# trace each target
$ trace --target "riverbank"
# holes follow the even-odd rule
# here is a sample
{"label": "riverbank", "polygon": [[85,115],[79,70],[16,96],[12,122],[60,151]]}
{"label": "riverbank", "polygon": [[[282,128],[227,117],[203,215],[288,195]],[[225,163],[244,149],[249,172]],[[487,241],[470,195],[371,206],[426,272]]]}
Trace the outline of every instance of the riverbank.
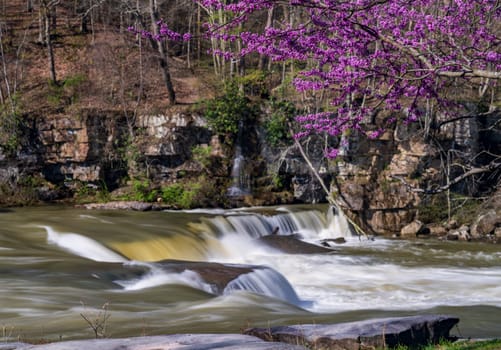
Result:
{"label": "riverbank", "polygon": [[82,349],[105,350],[142,350],[146,349],[165,350],[207,350],[212,349],[239,350],[243,349],[264,350],[304,350],[308,349],[321,350],[350,350],[404,347],[416,348],[456,339],[448,333],[459,321],[456,317],[441,315],[428,315],[407,317],[375,319],[357,322],[334,324],[307,324],[244,329],[243,334],[181,334],[165,336],[113,339],[81,340],[40,345],[14,344],[0,345],[0,350],[78,350]]}

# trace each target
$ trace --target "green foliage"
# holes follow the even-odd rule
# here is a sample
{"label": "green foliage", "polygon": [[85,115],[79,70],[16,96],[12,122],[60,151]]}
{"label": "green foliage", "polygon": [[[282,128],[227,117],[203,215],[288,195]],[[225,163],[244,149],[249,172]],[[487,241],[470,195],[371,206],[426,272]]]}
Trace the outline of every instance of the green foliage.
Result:
{"label": "green foliage", "polygon": [[[492,340],[478,341],[459,341],[457,342],[443,341],[436,345],[430,345],[423,347],[418,348],[421,350],[497,350],[501,349],[501,340],[497,339]],[[411,348],[404,346],[399,346],[394,349],[399,350],[404,350],[415,349],[415,347]]]}
{"label": "green foliage", "polygon": [[100,202],[106,202],[110,201],[111,197],[109,191],[105,182],[103,181],[98,185],[93,184],[85,182],[75,180],[74,184],[75,190],[74,197],[77,202],[81,203],[97,201]]}
{"label": "green foliage", "polygon": [[47,99],[50,104],[54,106],[57,106],[61,104],[70,105],[77,102],[78,100],[79,91],[82,85],[86,80],[85,75],[81,74],[77,74],[68,77],[60,83],[56,84],[50,80],[49,85],[49,94],[47,95]]}
{"label": "green foliage", "polygon": [[277,174],[274,174],[272,178],[272,182],[275,189],[277,190],[281,190],[285,187],[284,186],[283,180],[281,176]]}
{"label": "green foliage", "polygon": [[197,203],[196,198],[201,188],[200,184],[194,182],[190,182],[183,185],[179,184],[173,184],[162,188],[162,198],[164,203],[179,209],[188,209],[196,207]]}
{"label": "green foliage", "polygon": [[16,94],[12,96],[9,104],[0,105],[0,146],[5,154],[10,155],[15,155],[20,144],[21,132],[21,123],[19,102],[19,96]]}
{"label": "green foliage", "polygon": [[162,191],[162,198],[164,203],[168,205],[171,205],[176,206],[183,195],[184,193],[184,189],[182,185],[178,184],[173,184],[162,188],[161,193]]}
{"label": "green foliage", "polygon": [[[418,207],[419,213],[419,218],[423,223],[441,222],[448,219],[448,209],[447,193],[443,192],[424,199]],[[482,202],[474,198],[469,198],[451,192],[451,216],[461,225],[471,223],[477,215],[481,203]]]}
{"label": "green foliage", "polygon": [[223,95],[214,99],[210,100],[205,103],[205,115],[211,128],[213,129],[216,134],[224,135],[230,143],[232,143],[239,130],[239,122],[247,122],[254,118],[256,114],[255,110],[251,103],[239,89],[235,81],[233,81],[226,84]]}
{"label": "green foliage", "polygon": [[262,70],[255,70],[241,77],[236,77],[236,83],[242,86],[245,94],[253,96],[258,96],[263,97],[268,96],[269,92],[266,85],[266,72]]}
{"label": "green foliage", "polygon": [[274,146],[291,143],[291,136],[289,132],[289,124],[292,120],[299,112],[296,108],[293,103],[283,100],[272,99],[269,105],[271,114],[268,119],[264,122],[264,126],[266,133],[266,138],[269,143]]}
{"label": "green foliage", "polygon": [[155,201],[158,197],[158,192],[156,189],[152,189],[150,181],[147,179],[142,180],[136,179],[132,183],[133,191],[133,199],[138,201],[147,202],[151,202]]}
{"label": "green foliage", "polygon": [[445,220],[448,218],[447,207],[447,200],[446,193],[442,193],[426,198],[422,201],[418,208],[419,216],[419,220],[426,224],[427,223],[440,222]]}
{"label": "green foliage", "polygon": [[193,160],[194,160],[202,165],[206,169],[210,167],[211,163],[211,154],[212,148],[209,146],[202,146],[198,145],[194,147],[193,147],[191,151],[192,151],[192,156]]}

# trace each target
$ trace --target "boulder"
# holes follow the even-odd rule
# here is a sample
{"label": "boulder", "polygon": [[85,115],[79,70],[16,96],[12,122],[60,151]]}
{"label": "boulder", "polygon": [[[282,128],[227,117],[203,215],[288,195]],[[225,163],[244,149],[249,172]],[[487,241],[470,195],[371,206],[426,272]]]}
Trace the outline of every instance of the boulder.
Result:
{"label": "boulder", "polygon": [[207,262],[197,262],[173,260],[164,260],[154,264],[169,272],[181,273],[187,270],[197,273],[204,281],[210,285],[214,294],[222,294],[229,283],[242,275],[251,273],[256,269],[266,269],[262,267],[246,265],[226,264]]}
{"label": "boulder", "polygon": [[331,247],[333,243],[334,244],[337,245],[346,243],[346,239],[343,237],[337,237],[339,238],[334,238],[324,239],[320,241],[320,244],[323,246],[327,247]]}
{"label": "boulder", "polygon": [[451,220],[447,222],[445,228],[449,230],[453,230],[458,228],[459,226],[457,221],[453,219],[451,219]]}
{"label": "boulder", "polygon": [[414,236],[414,237],[418,235],[420,231],[424,228],[424,224],[420,221],[419,220],[415,220],[401,229],[401,236],[406,237]]}
{"label": "boulder", "polygon": [[448,231],[447,230],[443,225],[437,224],[435,225],[430,225],[429,227],[431,236],[432,235],[441,237],[446,235]]}
{"label": "boulder", "polygon": [[501,227],[497,227],[494,232],[494,236],[498,238],[501,238]]}
{"label": "boulder", "polygon": [[309,324],[286,326],[280,326],[268,328],[250,328],[244,331],[244,334],[253,335],[269,341],[276,341],[294,344],[305,344],[308,348],[331,350],[357,350],[362,349],[395,347],[399,345],[417,347],[437,343],[442,340],[452,339],[449,334],[452,327],[459,322],[459,318],[443,315],[424,315],[416,316],[373,319],[365,321],[323,325],[317,324]]}
{"label": "boulder", "polygon": [[472,237],[469,231],[469,227],[465,225],[462,225],[459,229],[447,232],[446,239],[450,240],[471,241]]}
{"label": "boulder", "polygon": [[33,345],[18,343],[6,344],[7,347],[0,347],[0,350],[79,350],[83,349],[104,350],[143,350],[147,349],[164,350],[204,350],[213,349],[236,350],[246,349],[251,350],[307,350],[303,346],[280,343],[269,343],[253,336],[234,334],[178,334],[180,335],[156,336],[119,339],[100,339],[69,341],[38,345]]}
{"label": "boulder", "polygon": [[308,254],[331,253],[335,250],[326,247],[313,244],[305,242],[299,239],[294,235],[275,235],[277,234],[260,237],[258,240],[265,245],[289,254]]}
{"label": "boulder", "polygon": [[471,232],[472,236],[476,238],[488,235],[493,233],[496,227],[496,225],[501,223],[501,218],[497,215],[495,210],[491,210],[486,213],[479,216],[474,223],[471,228]]}

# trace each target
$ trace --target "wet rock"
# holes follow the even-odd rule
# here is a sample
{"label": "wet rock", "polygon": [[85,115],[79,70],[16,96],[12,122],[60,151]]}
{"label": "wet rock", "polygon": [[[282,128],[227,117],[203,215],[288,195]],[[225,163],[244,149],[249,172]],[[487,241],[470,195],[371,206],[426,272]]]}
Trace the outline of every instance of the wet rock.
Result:
{"label": "wet rock", "polygon": [[324,246],[320,246],[302,241],[294,235],[269,235],[259,238],[258,240],[268,246],[279,250],[286,253],[293,254],[311,254],[328,253],[332,253],[333,249],[328,248]]}
{"label": "wet rock", "polygon": [[304,325],[282,326],[267,328],[252,328],[245,330],[244,334],[254,335],[269,341],[278,341],[293,344],[302,344],[315,349],[336,349],[357,350],[361,349],[394,347],[400,345],[416,347],[438,342],[445,339],[451,339],[449,333],[451,328],[459,322],[459,318],[443,315],[424,315],[418,316],[375,319],[363,321],[326,325],[308,324]]}
{"label": "wet rock", "polygon": [[494,232],[494,236],[497,238],[501,238],[501,227],[497,227]]}
{"label": "wet rock", "polygon": [[453,219],[449,220],[445,226],[446,229],[451,230],[457,229],[459,226],[457,221]]}
{"label": "wet rock", "polygon": [[247,265],[227,265],[218,263],[202,262],[181,261],[175,260],[166,260],[156,263],[156,264],[166,271],[180,273],[188,270],[196,272],[205,282],[211,285],[212,291],[216,294],[222,294],[227,285],[232,281],[236,279],[241,275],[250,273],[257,269],[264,267],[260,267]]}
{"label": "wet rock", "polygon": [[346,243],[346,239],[343,237],[337,237],[339,238],[335,238],[325,239],[320,241],[321,245],[322,245],[326,247],[331,247],[333,243],[337,245]]}
{"label": "wet rock", "polygon": [[459,229],[451,231],[447,233],[446,238],[448,240],[452,240],[469,241],[472,239],[471,235],[469,231],[469,227],[465,225],[462,225]]}
{"label": "wet rock", "polygon": [[441,237],[446,235],[447,233],[447,229],[442,225],[439,224],[435,225],[429,225],[430,235],[437,236]]}
{"label": "wet rock", "polygon": [[476,238],[488,235],[493,233],[496,228],[496,225],[501,224],[501,218],[497,215],[495,210],[491,210],[486,213],[478,217],[474,223],[471,228],[471,232],[472,236]]}
{"label": "wet rock", "polygon": [[415,220],[401,229],[401,236],[406,237],[413,236],[417,236],[424,227],[424,225],[421,221],[417,220]]}
{"label": "wet rock", "polygon": [[234,334],[180,334],[176,335],[143,337],[120,339],[101,339],[87,340],[69,341],[40,345],[33,345],[14,343],[14,347],[0,347],[0,350],[79,350],[83,349],[104,350],[143,350],[147,349],[164,350],[202,350],[213,349],[236,350],[246,349],[251,350],[307,350],[303,346],[280,343],[269,343],[253,336]]}
{"label": "wet rock", "polygon": [[148,211],[154,208],[153,204],[137,201],[112,201],[114,202],[100,203],[95,203],[85,204],[81,206],[87,209],[110,210],[125,210],[144,211]]}
{"label": "wet rock", "polygon": [[424,226],[416,233],[416,237],[425,238],[430,236],[431,234],[431,229],[425,226]]}

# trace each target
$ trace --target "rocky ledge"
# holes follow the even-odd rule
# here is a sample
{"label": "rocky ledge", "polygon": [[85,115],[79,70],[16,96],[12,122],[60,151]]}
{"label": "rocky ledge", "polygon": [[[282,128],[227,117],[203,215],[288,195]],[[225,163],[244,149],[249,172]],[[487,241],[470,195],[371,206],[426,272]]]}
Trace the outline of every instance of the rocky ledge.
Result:
{"label": "rocky ledge", "polygon": [[419,316],[374,319],[364,321],[322,325],[310,324],[287,326],[280,326],[268,328],[251,328],[244,331],[245,334],[253,335],[268,341],[277,341],[295,344],[304,344],[310,348],[318,350],[339,350],[343,349],[352,350],[395,347],[401,345],[415,347],[438,343],[441,340],[451,340],[449,333],[452,327],[459,322],[459,318],[443,315],[425,315]]}
{"label": "rocky ledge", "polygon": [[112,202],[100,203],[93,203],[78,205],[77,207],[83,208],[91,210],[126,210],[141,211],[162,210],[167,208],[159,204],[137,201],[110,201]]}
{"label": "rocky ledge", "polygon": [[0,344],[0,350],[78,350],[82,349],[105,350],[144,350],[148,349],[163,350],[204,350],[213,349],[236,350],[246,349],[251,350],[304,350],[308,349],[323,350],[353,350],[381,348],[390,348],[400,345],[415,347],[435,343],[441,340],[451,339],[450,332],[451,328],[459,322],[459,318],[443,315],[424,315],[418,316],[372,319],[364,321],[335,324],[309,324],[286,326],[279,326],[268,328],[251,328],[244,331],[245,335],[231,334],[185,334],[119,339],[104,339],[71,341],[40,345],[32,345],[20,343],[12,343]]}

